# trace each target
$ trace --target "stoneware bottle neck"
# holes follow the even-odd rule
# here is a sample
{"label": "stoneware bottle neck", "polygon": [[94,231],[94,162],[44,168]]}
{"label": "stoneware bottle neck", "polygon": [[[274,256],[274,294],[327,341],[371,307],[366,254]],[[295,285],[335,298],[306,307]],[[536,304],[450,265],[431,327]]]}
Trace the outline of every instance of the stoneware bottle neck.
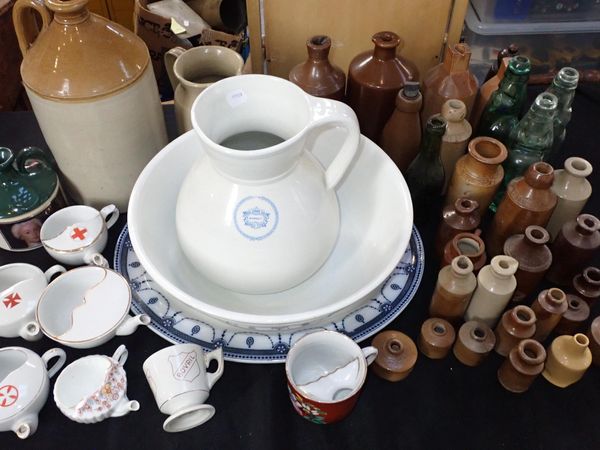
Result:
{"label": "stoneware bottle neck", "polygon": [[381,60],[393,60],[396,56],[396,52],[401,42],[400,36],[392,32],[386,31],[384,32],[377,33],[372,37],[372,41],[375,45],[373,53],[373,58]]}
{"label": "stoneware bottle neck", "polygon": [[327,62],[331,46],[331,40],[328,36],[320,35],[313,37],[307,41],[307,50],[309,59],[315,62]]}
{"label": "stoneware bottle neck", "polygon": [[570,185],[579,187],[588,183],[586,179],[593,171],[592,165],[585,159],[578,157],[569,157],[564,164],[564,175],[566,179],[564,183]]}
{"label": "stoneware bottle neck", "polygon": [[471,56],[471,51],[468,45],[463,43],[459,43],[452,46],[447,46],[445,52],[444,61],[443,63],[446,70],[451,73],[462,72],[467,71],[469,67],[469,63]]}
{"label": "stoneware bottle neck", "polygon": [[516,351],[519,358],[523,363],[529,366],[536,366],[544,363],[546,359],[547,354],[544,348],[540,343],[536,341],[531,339],[527,339],[520,342],[516,348]]}
{"label": "stoneware bottle neck", "polygon": [[468,198],[458,198],[455,202],[454,207],[457,214],[462,217],[466,218],[473,215],[474,217],[475,215],[479,216],[478,211],[479,205],[476,200],[472,200]]}
{"label": "stoneware bottle neck", "polygon": [[473,271],[473,263],[467,256],[461,255],[454,258],[451,263],[451,268],[453,276],[458,279],[463,279],[468,278]]}
{"label": "stoneware bottle neck", "polygon": [[445,102],[442,106],[441,115],[447,122],[451,123],[460,123],[464,121],[466,116],[467,111],[466,106],[461,100],[452,99]]}
{"label": "stoneware bottle neck", "polygon": [[575,228],[578,233],[583,236],[589,236],[597,232],[600,228],[600,220],[594,216],[589,214],[580,214],[576,219],[576,226]]}
{"label": "stoneware bottle neck", "polygon": [[552,288],[540,293],[539,299],[544,308],[551,311],[559,311],[566,310],[568,306],[567,303],[566,294],[560,289],[556,288]]}
{"label": "stoneware bottle neck", "polygon": [[581,333],[578,333],[573,336],[569,336],[564,342],[565,349],[567,354],[572,355],[576,357],[582,357],[584,356],[589,345],[589,339],[586,335]]}
{"label": "stoneware bottle neck", "polygon": [[554,170],[550,164],[543,162],[538,162],[531,165],[527,170],[524,177],[524,180],[526,184],[535,189],[549,189],[552,185],[554,178]]}
{"label": "stoneware bottle neck", "polygon": [[468,145],[468,153],[471,157],[467,159],[467,164],[472,167],[472,172],[490,177],[495,175],[500,164],[506,159],[508,154],[505,146],[498,140],[488,137],[478,137],[471,140]]}
{"label": "stoneware bottle neck", "polygon": [[518,267],[518,261],[511,257],[503,255],[499,255],[492,258],[490,265],[490,271],[493,276],[500,279],[508,279],[512,277],[516,271]]}
{"label": "stoneware bottle neck", "polygon": [[61,24],[70,25],[78,24],[84,22],[89,16],[89,12],[87,8],[88,0],[45,0],[46,5],[54,14],[54,21]]}
{"label": "stoneware bottle neck", "polygon": [[547,230],[542,227],[534,225],[531,225],[526,228],[524,236],[524,241],[529,248],[535,249],[544,245],[548,243],[550,239],[550,236]]}

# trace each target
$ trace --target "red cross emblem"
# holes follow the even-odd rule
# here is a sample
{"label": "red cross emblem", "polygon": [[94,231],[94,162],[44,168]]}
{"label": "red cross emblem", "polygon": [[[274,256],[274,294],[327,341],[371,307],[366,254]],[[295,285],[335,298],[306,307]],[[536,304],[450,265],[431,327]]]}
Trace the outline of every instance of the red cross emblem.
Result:
{"label": "red cross emblem", "polygon": [[11,385],[5,385],[0,387],[0,407],[9,407],[13,405],[17,400],[19,396],[18,390],[15,386]]}
{"label": "red cross emblem", "polygon": [[79,239],[83,241],[85,238],[85,234],[88,230],[85,228],[79,228],[77,227],[73,229],[73,233],[71,236],[72,240]]}
{"label": "red cross emblem", "polygon": [[5,297],[5,301],[4,299],[3,302],[7,309],[11,309],[18,305],[21,301],[22,299],[19,295],[18,293],[12,293]]}

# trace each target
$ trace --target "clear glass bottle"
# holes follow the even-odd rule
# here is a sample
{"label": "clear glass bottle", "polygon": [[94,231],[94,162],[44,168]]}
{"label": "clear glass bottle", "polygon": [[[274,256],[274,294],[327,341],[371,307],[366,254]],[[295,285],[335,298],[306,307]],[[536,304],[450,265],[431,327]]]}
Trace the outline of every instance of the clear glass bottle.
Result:
{"label": "clear glass bottle", "polygon": [[569,67],[563,67],[555,76],[551,85],[546,91],[556,96],[558,100],[557,113],[554,118],[553,139],[553,143],[551,147],[544,155],[544,160],[548,161],[558,154],[566,135],[566,127],[571,120],[572,110],[572,105],[579,79],[579,73],[576,69]]}
{"label": "clear glass bottle", "polygon": [[407,170],[405,176],[411,195],[413,206],[415,224],[424,223],[435,211],[431,204],[440,197],[444,181],[444,170],[440,155],[440,150],[443,136],[445,132],[447,123],[441,116],[432,116],[427,122],[419,153]]}
{"label": "clear glass bottle", "polygon": [[491,96],[481,116],[476,136],[486,136],[495,138],[507,145],[510,132],[518,124],[519,116],[527,97],[527,84],[531,68],[531,64],[528,58],[520,55],[511,59],[507,70],[497,90]]}

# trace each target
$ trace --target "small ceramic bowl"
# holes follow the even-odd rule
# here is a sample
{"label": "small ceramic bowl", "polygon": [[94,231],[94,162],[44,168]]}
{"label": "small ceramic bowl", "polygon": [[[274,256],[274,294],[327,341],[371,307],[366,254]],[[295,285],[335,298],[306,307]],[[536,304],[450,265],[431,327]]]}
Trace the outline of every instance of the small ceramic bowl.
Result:
{"label": "small ceramic bowl", "polygon": [[126,395],[127,385],[127,378],[123,366],[128,356],[128,352],[124,345],[120,345],[111,358],[104,355],[92,355],[81,358],[68,365],[61,373],[56,381],[53,392],[55,403],[63,414],[71,420],[81,423],[96,423],[110,417],[121,417],[132,411],[139,411],[139,402],[129,400]]}
{"label": "small ceramic bowl", "polygon": [[98,346],[106,342],[116,335],[128,335],[133,333],[139,325],[148,325],[151,320],[144,314],[133,317],[128,314],[131,303],[131,293],[129,285],[123,276],[112,270],[95,266],[86,266],[69,271],[52,281],[41,295],[36,311],[36,319],[43,333],[50,338],[66,346],[77,348],[90,348]]}

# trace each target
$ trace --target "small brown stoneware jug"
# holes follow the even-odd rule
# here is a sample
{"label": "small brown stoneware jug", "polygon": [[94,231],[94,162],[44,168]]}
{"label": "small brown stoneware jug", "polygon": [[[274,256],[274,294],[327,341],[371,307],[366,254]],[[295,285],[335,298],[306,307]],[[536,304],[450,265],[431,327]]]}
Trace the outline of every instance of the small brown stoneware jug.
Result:
{"label": "small brown stoneware jug", "polygon": [[448,321],[440,318],[430,318],[422,324],[418,341],[418,348],[424,355],[431,359],[440,359],[445,358],[452,347],[456,336],[454,328]]}
{"label": "small brown stoneware jug", "polygon": [[600,316],[597,316],[592,322],[587,332],[587,336],[589,340],[589,347],[591,351],[593,358],[593,364],[600,367]]}
{"label": "small brown stoneware jug", "polygon": [[468,366],[477,366],[482,363],[486,356],[491,352],[495,345],[496,339],[492,329],[483,322],[475,321],[468,321],[461,326],[459,330],[458,335],[453,348],[453,353],[460,362]]}
{"label": "small brown stoneware jug", "polygon": [[438,257],[442,258],[445,245],[455,236],[462,232],[474,232],[479,226],[481,219],[478,202],[467,198],[459,198],[453,205],[449,205],[443,208],[442,217],[437,233],[435,246]]}
{"label": "small brown stoneware jug", "polygon": [[512,300],[516,302],[522,301],[533,292],[541,281],[552,262],[552,253],[546,245],[550,239],[550,235],[543,227],[532,225],[526,228],[524,234],[519,234],[511,236],[505,241],[503,249],[505,254],[514,258],[519,262],[519,267],[515,275],[517,282],[517,288]]}
{"label": "small brown stoneware jug", "polygon": [[547,358],[544,371],[541,373],[549,382],[559,387],[564,388],[579,381],[583,376],[591,364],[592,360],[592,355],[589,346],[589,338],[584,334],[579,333],[573,336],[567,335],[560,336],[554,339],[547,351]]}
{"label": "small brown stoneware jug", "polygon": [[582,271],[585,266],[589,263],[593,256],[600,246],[600,220],[594,216],[589,214],[581,214],[575,220],[565,223],[561,229],[557,238],[550,247],[553,255],[553,263],[548,271],[546,276],[549,281],[560,286],[565,286],[569,285],[576,274]]}
{"label": "small brown stoneware jug", "polygon": [[544,227],[547,223],[557,202],[556,196],[550,189],[554,178],[552,166],[544,162],[537,162],[529,166],[523,177],[516,178],[509,183],[505,194],[499,205],[489,230],[486,236],[486,245],[488,252],[491,256],[502,253],[505,240],[512,235],[523,233],[529,225],[538,225]]}
{"label": "small brown stoneware jug", "polygon": [[460,233],[455,236],[448,242],[444,248],[443,256],[441,262],[441,266],[449,265],[455,257],[462,255],[467,256],[473,264],[473,270],[476,274],[485,264],[487,258],[484,241],[479,236],[480,230],[477,230],[473,233]]}
{"label": "small brown stoneware jug", "polygon": [[573,278],[573,287],[578,292],[579,296],[587,302],[589,306],[593,306],[596,301],[600,296],[600,268],[594,267],[587,267],[579,274]]}
{"label": "small brown stoneware jug", "polygon": [[517,345],[521,340],[530,338],[534,335],[536,328],[536,316],[532,309],[527,306],[522,305],[518,305],[504,313],[495,330],[496,340],[495,352],[503,356],[507,356],[511,349]]}
{"label": "small brown stoneware jug", "polygon": [[451,99],[442,104],[441,115],[447,122],[446,130],[442,139],[442,143],[440,151],[441,160],[444,168],[445,178],[442,194],[446,193],[451,178],[457,161],[465,154],[467,145],[472,133],[472,127],[466,119],[467,109],[464,103],[457,99]]}
{"label": "small brown stoneware jug", "polygon": [[362,133],[373,141],[377,142],[384,126],[394,110],[395,100],[400,89],[409,81],[418,81],[419,73],[414,63],[399,55],[397,50],[401,48],[402,40],[398,35],[390,31],[384,31],[373,34],[374,49],[358,54],[351,62],[348,69],[347,102],[357,115]]}
{"label": "small brown stoneware jug", "polygon": [[566,295],[561,289],[555,288],[550,288],[541,292],[533,302],[531,308],[535,313],[537,318],[536,327],[536,331],[533,338],[542,342],[549,336],[559,322],[563,313],[567,310],[568,306]]}
{"label": "small brown stoneware jug", "polygon": [[477,284],[477,280],[473,272],[473,265],[471,261],[468,257],[462,255],[454,258],[450,264],[442,268],[439,272],[435,289],[433,293],[429,309],[430,316],[442,318],[454,323],[458,323],[462,318]]}
{"label": "small brown stoneware jug", "polygon": [[372,365],[372,369],[377,375],[386,380],[394,382],[402,380],[408,376],[412,370],[417,360],[418,352],[416,345],[410,337],[405,334],[398,331],[390,330],[378,333],[370,344],[378,350],[378,354]]}
{"label": "small brown stoneware jug", "polygon": [[341,101],[344,99],[346,77],[342,69],[330,63],[328,56],[331,48],[331,40],[329,36],[322,35],[318,35],[310,38],[306,43],[308,58],[305,62],[299,64],[292,68],[289,74],[289,80],[299,86],[306,92],[314,96],[319,97],[328,98]]}
{"label": "small brown stoneware jug", "polygon": [[526,339],[519,342],[517,346],[513,347],[497,372],[497,376],[500,383],[506,390],[515,393],[521,393],[526,392],[539,374],[543,371],[546,358],[546,352],[543,346],[538,342],[532,339]]}
{"label": "small brown stoneware jug", "polygon": [[504,176],[504,170],[501,165],[508,155],[506,147],[499,141],[492,138],[481,136],[471,140],[468,145],[468,153],[458,160],[451,178],[444,205],[454,204],[457,198],[465,197],[477,201],[481,212],[485,212],[492,201],[497,190],[501,183]]}
{"label": "small brown stoneware jug", "polygon": [[563,314],[558,324],[554,330],[557,334],[562,335],[564,334],[573,335],[580,331],[589,318],[590,312],[590,308],[588,304],[578,296],[571,294],[567,294],[567,300],[568,308]]}

